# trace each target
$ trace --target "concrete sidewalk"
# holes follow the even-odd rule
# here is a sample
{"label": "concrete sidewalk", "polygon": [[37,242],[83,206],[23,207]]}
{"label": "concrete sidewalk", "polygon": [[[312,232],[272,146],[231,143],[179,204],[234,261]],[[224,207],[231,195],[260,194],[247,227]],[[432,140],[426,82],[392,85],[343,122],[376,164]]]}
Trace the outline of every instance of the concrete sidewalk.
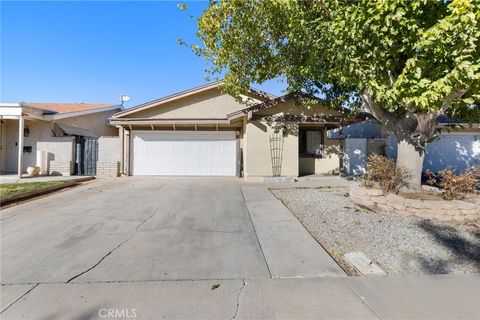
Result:
{"label": "concrete sidewalk", "polygon": [[260,244],[272,278],[292,278],[338,276],[346,276],[346,274],[326,251],[308,232],[284,205],[269,190],[262,186],[242,186],[242,192]]}
{"label": "concrete sidewalk", "polygon": [[[130,318],[149,319],[301,319],[480,319],[480,275],[476,274],[406,277],[350,277],[299,279],[200,280],[194,281],[157,281],[102,283],[59,283],[23,285],[7,285],[1,287],[2,319],[16,319],[20,318],[35,319],[99,319],[112,309],[118,315],[123,313],[123,319],[128,314]],[[219,288],[212,290],[212,286],[217,284]]]}

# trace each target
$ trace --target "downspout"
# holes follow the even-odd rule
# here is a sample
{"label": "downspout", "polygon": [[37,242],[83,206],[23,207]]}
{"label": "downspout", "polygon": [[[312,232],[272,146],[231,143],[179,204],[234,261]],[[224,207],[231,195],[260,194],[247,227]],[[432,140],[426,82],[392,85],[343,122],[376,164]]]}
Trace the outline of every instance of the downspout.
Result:
{"label": "downspout", "polygon": [[120,175],[123,176],[125,175],[125,129],[121,126],[117,127],[119,128],[120,146]]}
{"label": "downspout", "polygon": [[131,159],[130,150],[130,136],[131,130],[125,130],[125,175],[129,176],[131,175],[130,170],[130,157]]}

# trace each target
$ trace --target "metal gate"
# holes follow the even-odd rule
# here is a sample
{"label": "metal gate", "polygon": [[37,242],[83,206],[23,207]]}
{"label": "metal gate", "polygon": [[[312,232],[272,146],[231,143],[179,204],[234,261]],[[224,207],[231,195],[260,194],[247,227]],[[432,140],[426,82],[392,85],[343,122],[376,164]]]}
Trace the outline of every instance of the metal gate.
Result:
{"label": "metal gate", "polygon": [[74,175],[87,175],[92,176],[96,175],[96,165],[98,158],[98,139],[90,137],[77,136],[75,140],[75,146],[76,144],[75,153],[75,166]]}

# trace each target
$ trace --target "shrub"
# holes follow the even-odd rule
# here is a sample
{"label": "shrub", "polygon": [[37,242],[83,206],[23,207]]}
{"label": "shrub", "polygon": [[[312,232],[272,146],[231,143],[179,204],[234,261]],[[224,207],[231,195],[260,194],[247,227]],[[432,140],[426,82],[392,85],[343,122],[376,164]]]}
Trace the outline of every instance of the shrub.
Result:
{"label": "shrub", "polygon": [[475,193],[476,189],[480,187],[480,168],[476,167],[472,167],[457,175],[451,168],[444,169],[438,172],[438,175],[427,170],[425,174],[427,178],[427,184],[439,187],[442,191],[443,198],[449,200],[459,200],[464,199],[466,195]]}
{"label": "shrub", "polygon": [[364,181],[364,186],[369,187],[373,186],[374,183],[378,183],[383,191],[384,192],[398,192],[401,187],[408,186],[407,181],[409,177],[409,173],[406,169],[397,167],[394,161],[384,156],[376,154],[373,154],[368,157],[367,164],[367,170]]}

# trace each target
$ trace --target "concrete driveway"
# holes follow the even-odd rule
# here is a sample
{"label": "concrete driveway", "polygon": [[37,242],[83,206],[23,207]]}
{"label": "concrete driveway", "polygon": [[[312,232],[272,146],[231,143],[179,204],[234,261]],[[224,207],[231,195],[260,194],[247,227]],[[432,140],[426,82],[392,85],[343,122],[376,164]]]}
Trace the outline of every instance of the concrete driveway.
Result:
{"label": "concrete driveway", "polygon": [[[68,282],[227,279],[286,277],[311,276],[305,268],[312,261],[313,272],[325,272],[329,275],[343,275],[342,271],[314,240],[306,232],[282,204],[263,188],[242,190],[239,180],[227,178],[133,178],[101,180],[70,190],[4,210],[1,216],[1,256],[2,260],[1,277],[2,284]],[[312,255],[310,245],[319,250],[319,256]],[[246,197],[250,200],[251,212],[247,209]],[[289,243],[291,254],[297,256],[289,260]],[[304,256],[297,254],[306,248]],[[294,259],[298,261],[299,268],[295,267]],[[326,263],[326,268],[322,269],[322,263]]]}
{"label": "concrete driveway", "polygon": [[2,214],[1,234],[2,283],[26,283],[82,281],[127,281],[172,279],[229,279],[249,277],[268,277],[269,273],[238,185],[232,179],[185,179],[134,178],[101,181],[5,210]]}
{"label": "concrete driveway", "polygon": [[0,311],[1,319],[100,319],[111,318],[168,319],[311,319],[474,319],[480,315],[477,305],[480,275],[417,277],[345,277],[341,269],[283,205],[263,185],[246,185],[235,179],[177,178],[124,178],[98,181],[1,211],[1,264]]}

